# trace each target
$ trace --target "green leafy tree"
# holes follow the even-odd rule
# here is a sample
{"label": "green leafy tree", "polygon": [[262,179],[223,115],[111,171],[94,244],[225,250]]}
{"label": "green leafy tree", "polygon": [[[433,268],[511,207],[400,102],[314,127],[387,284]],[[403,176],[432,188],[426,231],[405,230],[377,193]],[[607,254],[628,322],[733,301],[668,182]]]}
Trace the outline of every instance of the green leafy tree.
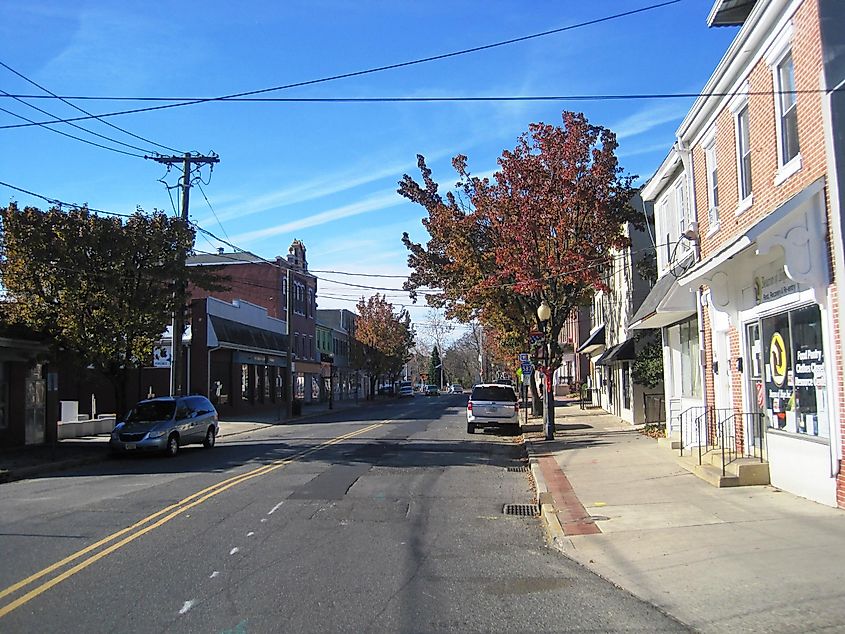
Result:
{"label": "green leafy tree", "polygon": [[650,389],[656,388],[663,383],[663,349],[658,330],[653,330],[637,331],[635,339],[636,351],[636,358],[632,366],[632,376],[634,381]]}
{"label": "green leafy tree", "polygon": [[55,208],[45,211],[32,207],[21,209],[14,203],[0,210],[0,280],[6,291],[9,318],[50,336],[55,354],[82,367],[91,367],[106,377],[113,387],[116,405],[122,413],[126,408],[127,377],[130,370],[148,362],[171,317],[174,308],[184,306],[185,295],[176,291],[174,281],[181,275],[194,285],[214,290],[221,287],[209,281],[208,273],[182,267],[178,254],[192,249],[195,231],[180,220],[158,211],[148,214],[138,211],[126,219],[99,216],[84,208],[65,211]]}
{"label": "green leafy tree", "polygon": [[441,386],[442,384],[442,360],[437,346],[434,346],[429,361],[429,383],[434,385]]}

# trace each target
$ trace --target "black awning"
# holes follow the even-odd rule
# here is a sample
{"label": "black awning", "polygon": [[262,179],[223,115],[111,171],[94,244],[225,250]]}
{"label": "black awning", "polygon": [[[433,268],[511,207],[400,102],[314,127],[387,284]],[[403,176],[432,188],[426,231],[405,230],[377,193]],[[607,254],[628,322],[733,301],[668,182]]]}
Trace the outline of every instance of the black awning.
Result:
{"label": "black awning", "polygon": [[622,343],[610,348],[597,360],[595,365],[605,365],[613,363],[631,360],[635,359],[635,340],[631,338]]}
{"label": "black awning", "polygon": [[209,315],[209,319],[220,344],[229,344],[230,346],[248,348],[255,350],[261,350],[271,354],[286,354],[287,348],[287,336],[283,334],[244,324],[213,315]]}
{"label": "black awning", "polygon": [[589,353],[601,346],[605,346],[605,326],[602,325],[588,337],[586,341],[578,348],[577,353],[585,352]]}

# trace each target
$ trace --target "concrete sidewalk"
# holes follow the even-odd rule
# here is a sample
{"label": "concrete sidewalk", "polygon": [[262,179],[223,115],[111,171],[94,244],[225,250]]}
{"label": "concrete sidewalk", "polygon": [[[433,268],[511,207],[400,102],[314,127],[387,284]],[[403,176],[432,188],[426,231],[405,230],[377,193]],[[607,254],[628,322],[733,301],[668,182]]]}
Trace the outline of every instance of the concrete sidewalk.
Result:
{"label": "concrete sidewalk", "polygon": [[623,421],[596,408],[581,410],[576,403],[557,407],[555,441],[544,441],[537,419],[525,429],[524,436],[550,538],[564,554],[701,632],[778,632],[845,631],[845,513],[766,486],[716,489],[682,468],[671,450],[662,447]]}
{"label": "concrete sidewalk", "polygon": [[[0,483],[33,477],[47,473],[56,472],[102,461],[111,458],[108,449],[109,434],[91,436],[61,440],[52,445],[42,445],[19,448],[0,452]],[[292,424],[311,421],[332,411],[340,411],[353,408],[370,403],[380,403],[383,401],[351,401],[335,402],[333,410],[329,410],[327,402],[306,406],[301,416],[283,420],[271,415],[253,417],[255,420],[220,420],[218,438],[219,440],[244,434],[278,424]]]}

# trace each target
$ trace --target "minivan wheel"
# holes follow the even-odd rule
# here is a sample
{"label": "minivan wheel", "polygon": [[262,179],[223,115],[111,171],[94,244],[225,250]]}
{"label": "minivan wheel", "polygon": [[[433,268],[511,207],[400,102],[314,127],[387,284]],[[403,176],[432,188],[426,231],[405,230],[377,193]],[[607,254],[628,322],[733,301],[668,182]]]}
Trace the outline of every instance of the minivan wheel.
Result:
{"label": "minivan wheel", "polygon": [[179,450],[179,440],[177,434],[172,434],[168,439],[167,445],[165,451],[166,456],[170,457],[174,457],[178,454]]}
{"label": "minivan wheel", "polygon": [[206,434],[203,444],[204,447],[209,449],[215,446],[216,437],[215,432],[213,427],[209,427]]}
{"label": "minivan wheel", "polygon": [[475,424],[468,421],[467,426],[467,433],[472,434],[474,434],[475,430]]}

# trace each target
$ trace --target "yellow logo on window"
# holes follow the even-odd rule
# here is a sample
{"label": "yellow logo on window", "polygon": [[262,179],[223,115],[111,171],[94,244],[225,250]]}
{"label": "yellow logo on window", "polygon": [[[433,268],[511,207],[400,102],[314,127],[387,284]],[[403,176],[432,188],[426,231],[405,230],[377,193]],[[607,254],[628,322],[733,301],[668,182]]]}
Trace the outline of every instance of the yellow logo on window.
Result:
{"label": "yellow logo on window", "polygon": [[773,381],[778,387],[782,387],[786,379],[787,373],[787,354],[784,340],[780,333],[776,332],[772,335],[770,346],[770,356],[769,358]]}

